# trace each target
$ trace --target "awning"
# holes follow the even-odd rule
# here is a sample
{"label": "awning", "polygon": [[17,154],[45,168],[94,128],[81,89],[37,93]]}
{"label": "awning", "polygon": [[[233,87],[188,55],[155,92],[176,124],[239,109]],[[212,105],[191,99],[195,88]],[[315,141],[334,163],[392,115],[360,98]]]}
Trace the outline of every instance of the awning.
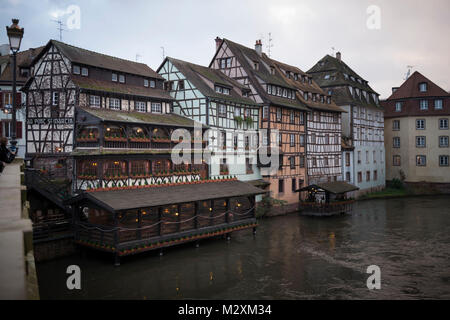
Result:
{"label": "awning", "polygon": [[317,190],[322,191],[320,190],[334,194],[341,194],[352,191],[359,190],[359,188],[353,185],[343,181],[334,181],[336,182],[331,182],[315,184],[310,185],[297,190],[296,189],[297,192],[302,191],[310,191],[314,189]]}
{"label": "awning", "polygon": [[147,187],[139,189],[129,189],[86,192],[67,201],[68,204],[75,204],[82,201],[91,201],[97,205],[111,212],[115,212],[123,210],[129,210],[177,204],[218,199],[256,195],[267,193],[263,190],[241,181],[235,180],[233,181],[221,181],[197,184],[193,184],[170,186],[165,186]]}

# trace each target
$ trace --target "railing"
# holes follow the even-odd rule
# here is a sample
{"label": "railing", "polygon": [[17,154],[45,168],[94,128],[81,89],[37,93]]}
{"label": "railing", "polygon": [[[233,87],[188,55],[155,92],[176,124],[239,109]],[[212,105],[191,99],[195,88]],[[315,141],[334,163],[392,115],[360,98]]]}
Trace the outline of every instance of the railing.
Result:
{"label": "railing", "polygon": [[352,212],[354,200],[348,200],[346,201],[339,201],[327,203],[305,202],[301,202],[301,209],[305,214],[312,213],[318,215],[331,215],[344,213],[348,213]]}
{"label": "railing", "polygon": [[33,241],[37,242],[45,240],[49,240],[59,238],[64,238],[73,236],[71,229],[71,219],[60,219],[62,220],[48,222],[50,221],[38,223],[33,223]]}

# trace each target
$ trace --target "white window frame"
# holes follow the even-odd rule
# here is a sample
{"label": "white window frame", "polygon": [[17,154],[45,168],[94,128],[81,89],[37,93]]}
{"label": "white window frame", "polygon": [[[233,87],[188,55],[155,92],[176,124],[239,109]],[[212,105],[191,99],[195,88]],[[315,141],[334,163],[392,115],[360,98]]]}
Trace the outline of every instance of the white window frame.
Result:
{"label": "white window frame", "polygon": [[419,91],[422,92],[427,92],[427,83],[425,82],[421,83],[419,85]]}
{"label": "white window frame", "polygon": [[[449,156],[447,155],[440,155],[439,158],[439,166],[449,166]],[[445,160],[445,161],[442,160],[446,159]]]}
{"label": "white window frame", "polygon": [[119,74],[119,83],[126,83],[126,78],[124,74]]}
{"label": "white window frame", "polygon": [[144,101],[135,101],[135,111],[140,112],[145,112],[143,113],[147,112],[147,103]]}
{"label": "white window frame", "polygon": [[90,95],[89,100],[90,106],[93,107],[100,108],[101,106],[101,100],[100,96],[94,95]]}
{"label": "white window frame", "polygon": [[227,106],[224,104],[218,104],[218,116],[221,117],[226,117],[227,115]]}
{"label": "white window frame", "polygon": [[149,80],[148,79],[144,79],[144,87],[147,87],[148,89],[149,85]]}
{"label": "white window frame", "polygon": [[426,160],[426,155],[416,155],[416,166],[425,166],[427,165]]}
{"label": "white window frame", "polygon": [[81,67],[77,65],[73,65],[72,73],[76,75],[80,75],[81,73]]}
{"label": "white window frame", "polygon": [[150,86],[151,88],[155,88],[156,87],[156,83],[155,80],[150,80]]}
{"label": "white window frame", "polygon": [[[424,119],[416,119],[416,130],[425,130],[426,128],[426,120]],[[419,124],[423,124],[424,125],[419,125]]]}
{"label": "white window frame", "polygon": [[110,79],[114,82],[118,82],[118,74],[116,73],[112,73],[112,78]]}
{"label": "white window frame", "polygon": [[439,136],[439,147],[449,147],[449,136]]}
{"label": "white window frame", "polygon": [[[448,118],[442,118],[440,119],[439,120],[439,129],[442,130],[448,130],[449,126],[448,122],[449,122]],[[443,125],[444,124],[446,125]]]}
{"label": "white window frame", "polygon": [[426,146],[426,137],[424,136],[416,136],[416,147],[419,148],[425,148]]}
{"label": "white window frame", "polygon": [[151,113],[162,113],[162,105],[163,104],[159,103],[152,102],[151,105]]}
{"label": "white window frame", "polygon": [[81,75],[85,77],[88,77],[89,75],[89,71],[87,67],[81,67]]}
{"label": "white window frame", "polygon": [[53,92],[52,95],[52,106],[57,106],[59,105],[60,97],[60,93],[58,92]]}
{"label": "white window frame", "polygon": [[395,105],[395,112],[401,112],[402,110],[402,104],[404,103],[400,102],[396,102]]}
{"label": "white window frame", "polygon": [[109,109],[114,110],[121,110],[121,100],[117,98],[110,98],[109,101]]}
{"label": "white window frame", "polygon": [[420,100],[420,110],[428,110],[428,100],[424,99]]}

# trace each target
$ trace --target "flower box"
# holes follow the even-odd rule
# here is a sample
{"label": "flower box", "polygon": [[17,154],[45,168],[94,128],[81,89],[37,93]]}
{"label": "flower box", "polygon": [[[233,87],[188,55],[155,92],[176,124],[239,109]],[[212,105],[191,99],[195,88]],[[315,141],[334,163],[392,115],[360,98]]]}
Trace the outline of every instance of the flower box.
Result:
{"label": "flower box", "polygon": [[127,138],[125,137],[109,137],[105,136],[105,141],[118,142],[127,142]]}
{"label": "flower box", "polygon": [[163,138],[152,138],[152,142],[161,143],[171,143],[172,141],[171,139]]}
{"label": "flower box", "polygon": [[137,142],[146,143],[150,142],[150,139],[146,137],[132,137],[128,140],[131,142]]}

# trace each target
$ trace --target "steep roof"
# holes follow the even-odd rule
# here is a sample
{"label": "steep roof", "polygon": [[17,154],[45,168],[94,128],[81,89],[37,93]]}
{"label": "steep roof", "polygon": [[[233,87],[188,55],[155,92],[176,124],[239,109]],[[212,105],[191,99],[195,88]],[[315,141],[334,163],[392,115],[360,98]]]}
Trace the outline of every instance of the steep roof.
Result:
{"label": "steep roof", "polygon": [[277,67],[277,71],[284,79],[288,83],[293,87],[303,92],[309,92],[325,96],[325,99],[323,103],[319,99],[315,101],[309,100],[305,100],[303,96],[297,90],[297,99],[310,108],[324,111],[339,112],[345,112],[344,110],[337,106],[333,100],[329,103],[326,103],[326,98],[328,95],[321,89],[319,85],[313,81],[309,85],[309,81],[304,83],[300,78],[297,80],[287,77],[286,72],[287,71],[295,74],[296,73],[300,76],[305,76],[310,78],[307,74],[297,67],[293,66],[271,59],[273,65]]}
{"label": "steep roof", "polygon": [[161,76],[145,64],[119,58],[99,53],[71,45],[55,40],[50,40],[46,47],[53,45],[57,47],[68,59],[74,63],[82,64],[105,69],[152,78],[163,79]]}
{"label": "steep roof", "polygon": [[194,84],[196,88],[206,96],[212,98],[250,105],[257,105],[254,101],[248,98],[244,97],[239,93],[234,90],[231,90],[229,95],[218,93],[204,80],[206,79],[215,84],[221,85],[226,87],[237,88],[241,90],[248,90],[248,88],[237,81],[227,76],[220,71],[174,58],[168,57],[166,59],[176,66],[176,67],[188,80]]}
{"label": "steep roof", "polygon": [[[43,46],[36,48],[31,48],[24,51],[18,52],[16,57],[17,61],[16,75],[16,79],[19,84],[25,83],[29,79],[26,77],[22,77],[20,72],[20,68],[27,68],[31,67],[34,58],[40,54],[44,47]],[[6,67],[2,68],[2,72],[0,75],[0,82],[12,82],[13,75],[12,74],[12,55],[7,55],[5,56],[0,56],[0,65],[6,64]]]}
{"label": "steep roof", "polygon": [[[104,121],[117,122],[127,122],[139,124],[149,124],[170,126],[181,127],[194,127],[195,121],[186,117],[172,113],[168,114],[146,113],[139,112],[135,111],[119,111],[101,108],[83,108],[79,107],[79,109],[90,114],[91,115]],[[196,124],[200,127],[203,126],[199,123]]]}
{"label": "steep roof", "polygon": [[[341,59],[326,55],[307,72],[312,75],[317,84],[325,90],[329,89],[333,90],[332,97],[338,105],[353,103],[360,105],[371,106],[378,108],[382,107],[373,99],[372,94],[379,95],[368,85],[368,81],[365,80],[352,69]],[[349,86],[362,90],[368,93],[368,97],[364,98],[361,93],[359,96],[353,93],[353,94],[346,88]]]}
{"label": "steep roof", "polygon": [[245,182],[235,180],[231,181],[224,181],[187,185],[163,186],[149,188],[116,190],[112,191],[98,191],[85,193],[69,200],[69,203],[75,203],[82,199],[86,199],[90,200],[111,212],[123,210],[128,210],[185,203],[223,198],[248,196],[266,193],[266,192]]}
{"label": "steep roof", "polygon": [[[223,39],[221,46],[225,44],[227,45],[237,58],[251,79],[254,86],[258,91],[264,102],[306,111],[310,111],[305,105],[296,99],[291,99],[269,95],[263,87],[259,83],[258,79],[259,79],[268,84],[276,85],[294,90],[297,89],[286,81],[282,75],[276,72],[271,74],[270,66],[274,66],[273,62],[264,52],[260,56],[255,50],[234,42],[227,39]],[[259,67],[256,71],[248,60],[259,63]],[[209,64],[212,65],[213,61]]]}
{"label": "steep roof", "polygon": [[[423,75],[420,72],[416,71],[386,100],[402,99],[407,98],[434,97],[445,97],[450,96],[450,94]],[[427,92],[420,92],[419,87],[419,83],[427,83]]]}
{"label": "steep roof", "polygon": [[148,88],[141,86],[137,86],[95,79],[90,78],[76,75],[72,75],[72,79],[75,84],[80,88],[85,90],[100,91],[127,95],[131,95],[140,97],[153,98],[165,100],[174,100],[167,91],[160,89],[152,88]]}

